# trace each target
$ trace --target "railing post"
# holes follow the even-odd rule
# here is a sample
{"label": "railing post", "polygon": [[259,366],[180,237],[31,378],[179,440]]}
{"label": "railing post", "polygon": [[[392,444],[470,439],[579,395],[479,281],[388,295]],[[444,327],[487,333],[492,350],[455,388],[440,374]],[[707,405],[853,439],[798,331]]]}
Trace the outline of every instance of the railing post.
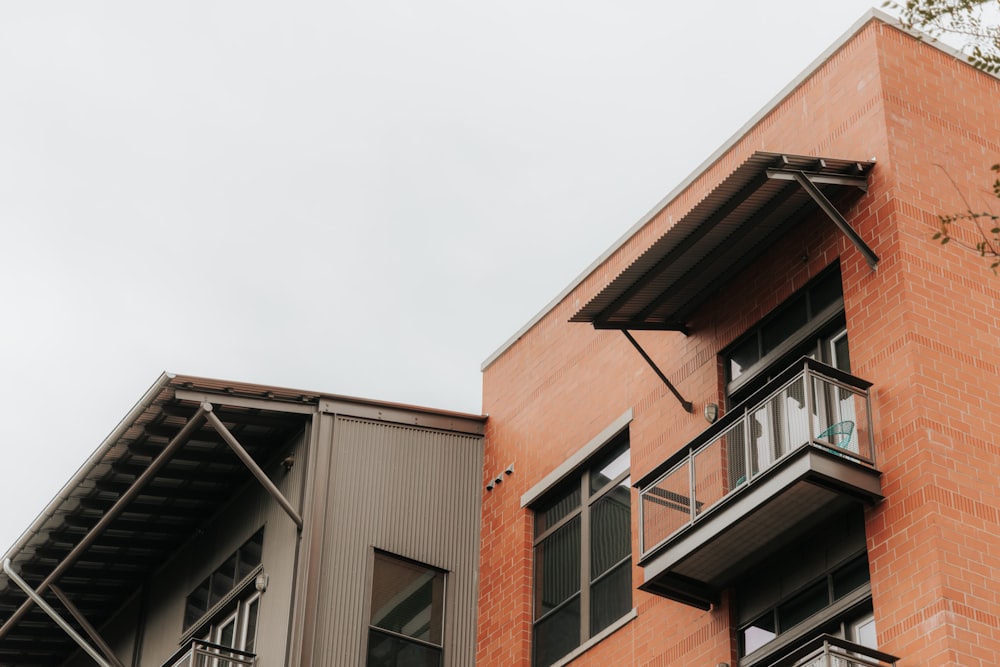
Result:
{"label": "railing post", "polygon": [[752,432],[749,426],[750,415],[749,408],[744,408],[743,413],[742,421],[744,449],[745,480],[748,485],[752,476],[751,441],[751,436]]}
{"label": "railing post", "polygon": [[805,387],[805,402],[806,416],[808,424],[807,432],[810,444],[815,438],[817,432],[814,422],[813,413],[813,407],[815,403],[814,387],[811,370],[807,363],[804,367],[802,376]]}
{"label": "railing post", "polygon": [[696,518],[696,497],[695,480],[694,457],[694,449],[689,449],[688,456],[689,486],[690,517],[692,524]]}

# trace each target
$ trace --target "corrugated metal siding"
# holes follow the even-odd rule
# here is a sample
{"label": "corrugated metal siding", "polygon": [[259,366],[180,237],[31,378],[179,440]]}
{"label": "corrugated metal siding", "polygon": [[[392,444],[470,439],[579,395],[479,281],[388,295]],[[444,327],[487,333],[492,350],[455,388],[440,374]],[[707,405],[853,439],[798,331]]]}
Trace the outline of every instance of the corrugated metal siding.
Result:
{"label": "corrugated metal siding", "polygon": [[324,562],[320,571],[317,622],[312,653],[314,665],[363,665],[367,625],[365,614],[369,588],[368,565],[372,548],[380,548],[448,571],[444,649],[446,667],[464,667],[474,664],[479,525],[480,483],[483,455],[481,437],[338,416],[333,431],[333,454],[327,520],[323,546]]}

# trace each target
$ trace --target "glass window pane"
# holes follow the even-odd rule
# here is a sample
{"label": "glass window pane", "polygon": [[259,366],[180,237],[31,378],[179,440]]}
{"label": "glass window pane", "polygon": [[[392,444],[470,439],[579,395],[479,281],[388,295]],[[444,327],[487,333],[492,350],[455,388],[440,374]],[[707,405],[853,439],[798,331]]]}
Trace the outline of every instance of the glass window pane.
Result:
{"label": "glass window pane", "polygon": [[841,275],[839,271],[833,271],[827,275],[809,289],[811,311],[810,316],[814,317],[823,310],[841,299],[843,294],[841,280]]}
{"label": "glass window pane", "polygon": [[758,340],[756,335],[752,335],[733,349],[729,355],[730,379],[733,380],[739,377],[750,367],[760,359],[760,355],[758,347]]}
{"label": "glass window pane", "polygon": [[801,296],[794,299],[780,310],[775,316],[762,326],[762,352],[766,355],[790,337],[807,323],[808,319],[805,297]]}
{"label": "glass window pane", "polygon": [[591,636],[596,634],[627,613],[632,607],[632,601],[631,560],[623,563],[601,579],[592,585],[590,605],[591,612],[590,627]]}
{"label": "glass window pane", "polygon": [[262,562],[262,552],[263,530],[260,530],[238,550],[238,564],[237,579],[238,581],[249,575],[252,570]]}
{"label": "glass window pane", "polygon": [[590,493],[595,493],[606,486],[610,482],[618,477],[629,469],[630,462],[628,445],[627,441],[594,463],[590,476]]}
{"label": "glass window pane", "polygon": [[778,607],[778,622],[783,633],[829,604],[829,595],[826,581],[824,580],[812,586]]}
{"label": "glass window pane", "polygon": [[850,563],[833,574],[833,581],[834,599],[838,599],[855,590],[866,583],[870,580],[867,558],[863,557]]}
{"label": "glass window pane", "polygon": [[235,583],[236,565],[236,554],[228,558],[218,570],[211,576],[211,592],[209,606],[215,605],[219,601],[234,588]]}
{"label": "glass window pane", "polygon": [[574,649],[581,643],[580,632],[580,619],[579,596],[543,620],[535,624],[533,645],[534,659],[533,663],[534,667],[547,667]]}
{"label": "glass window pane", "polygon": [[591,568],[590,576],[593,580],[631,554],[630,492],[628,487],[618,486],[595,502],[591,507],[591,541],[590,546]]}
{"label": "glass window pane", "polygon": [[441,644],[444,576],[440,572],[382,554],[375,554],[371,608],[371,625],[414,638],[437,644]]}
{"label": "glass window pane", "polygon": [[534,559],[535,619],[539,618],[575,594],[579,593],[580,587],[581,557],[581,539],[580,518],[576,517],[547,537],[535,547]]}
{"label": "glass window pane", "polygon": [[185,616],[184,625],[185,629],[204,615],[207,611],[209,606],[208,604],[210,584],[210,578],[207,578],[188,596],[185,611]]}
{"label": "glass window pane", "polygon": [[255,652],[256,636],[260,597],[256,597],[246,605],[245,612],[246,617],[245,624],[244,650],[251,653]]}
{"label": "glass window pane", "polygon": [[770,611],[757,619],[748,626],[741,631],[742,655],[748,655],[776,637],[776,629],[773,611]]}
{"label": "glass window pane", "polygon": [[441,663],[442,652],[440,648],[426,646],[402,638],[384,634],[372,628],[369,632],[367,667],[439,667]]}
{"label": "glass window pane", "polygon": [[579,508],[581,500],[580,479],[575,479],[543,504],[535,509],[534,523],[536,537],[542,534],[550,527],[556,524],[561,519]]}

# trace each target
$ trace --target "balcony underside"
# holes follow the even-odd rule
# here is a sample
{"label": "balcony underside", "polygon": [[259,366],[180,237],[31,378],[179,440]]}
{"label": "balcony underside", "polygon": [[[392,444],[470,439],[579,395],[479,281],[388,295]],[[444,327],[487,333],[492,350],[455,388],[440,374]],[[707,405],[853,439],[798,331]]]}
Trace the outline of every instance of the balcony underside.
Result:
{"label": "balcony underside", "polygon": [[704,609],[718,602],[720,592],[747,570],[806,530],[817,525],[827,517],[851,503],[874,503],[881,499],[880,473],[875,469],[817,446],[805,446],[795,451],[740,491],[734,493],[695,522],[679,531],[640,561],[646,575],[640,589]]}

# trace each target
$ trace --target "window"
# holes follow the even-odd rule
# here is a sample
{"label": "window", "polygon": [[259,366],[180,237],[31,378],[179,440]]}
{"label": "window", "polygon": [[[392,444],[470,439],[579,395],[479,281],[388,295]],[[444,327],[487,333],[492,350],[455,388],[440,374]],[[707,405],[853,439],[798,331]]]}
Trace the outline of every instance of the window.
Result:
{"label": "window", "polygon": [[[223,615],[218,621],[208,624],[202,628],[201,638],[205,641],[211,642],[221,646],[251,653],[255,653],[261,594],[251,588],[250,595],[243,599],[235,602],[228,612]],[[219,661],[219,667],[225,667],[233,663],[226,661]]]}
{"label": "window", "polygon": [[259,573],[262,560],[263,527],[235,551],[187,597],[183,626],[185,630],[191,628],[212,612],[212,616],[216,616],[229,606],[234,595],[248,586],[254,575]]}
{"label": "window", "polygon": [[824,272],[779,306],[729,348],[724,357],[730,382],[728,392],[732,403],[740,402],[736,395],[746,396],[770,376],[805,354],[831,364],[838,360],[835,353],[846,354],[846,338],[838,350],[823,349],[824,343],[819,340],[825,333],[828,338],[831,330],[843,330],[843,296],[839,265]]}
{"label": "window", "polygon": [[371,610],[369,622],[367,667],[439,667],[442,663],[442,649],[445,573],[439,570],[380,552],[375,552],[372,574]]}
{"label": "window", "polygon": [[748,656],[747,661],[753,664],[770,664],[775,654],[787,653],[789,649],[822,633],[829,633],[874,649],[874,617],[872,613],[869,570],[865,542],[863,513],[856,507],[828,518],[825,524],[801,536],[744,577],[735,589],[740,657]]}
{"label": "window", "polygon": [[631,557],[630,460],[628,435],[626,430],[588,461],[568,479],[534,505],[534,593],[533,664],[537,667],[546,667],[564,656],[629,612],[632,606]]}

